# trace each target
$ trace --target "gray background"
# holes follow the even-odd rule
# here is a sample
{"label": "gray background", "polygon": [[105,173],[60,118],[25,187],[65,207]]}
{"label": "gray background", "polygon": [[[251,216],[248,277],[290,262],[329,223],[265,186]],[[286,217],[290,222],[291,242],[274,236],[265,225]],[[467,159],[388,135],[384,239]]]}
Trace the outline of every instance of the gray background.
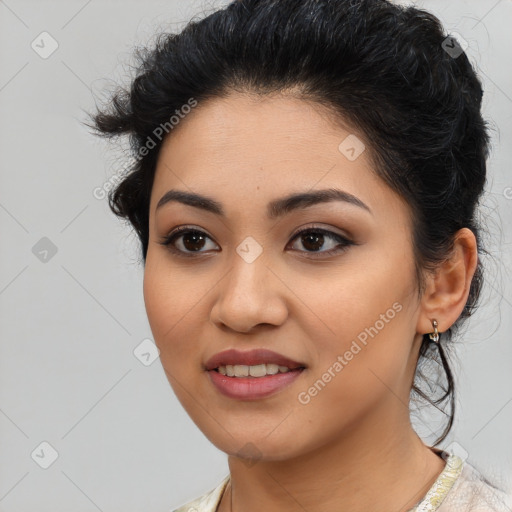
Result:
{"label": "gray background", "polygon": [[[208,13],[223,2],[161,0],[143,1],[53,1],[0,0],[0,350],[0,512],[100,511],[167,511],[216,486],[228,470],[226,456],[210,444],[184,412],[174,396],[158,359],[146,367],[132,352],[151,332],[145,314],[142,292],[143,267],[137,265],[138,249],[136,237],[109,212],[106,200],[95,199],[93,191],[121,169],[126,160],[115,148],[89,135],[80,122],[103,89],[115,80],[126,80],[132,46],[149,43],[160,30],[177,30],[194,15]],[[489,192],[482,212],[491,233],[488,281],[483,294],[483,307],[473,319],[457,352],[458,398],[459,414],[455,429],[445,445],[455,442],[468,453],[468,460],[488,476],[505,485],[512,484],[512,345],[511,341],[512,291],[510,284],[512,225],[512,75],[510,70],[512,9],[511,0],[487,1],[431,0],[414,3],[435,13],[449,31],[457,31],[470,43],[467,52],[483,79],[485,92],[484,114],[492,126],[493,150],[489,166]],[[60,47],[45,60],[30,45],[46,30]],[[40,466],[51,457],[44,440],[58,452],[58,458],[46,470]],[[47,35],[40,50],[52,48]],[[419,421],[418,430],[428,436],[429,430]]]}

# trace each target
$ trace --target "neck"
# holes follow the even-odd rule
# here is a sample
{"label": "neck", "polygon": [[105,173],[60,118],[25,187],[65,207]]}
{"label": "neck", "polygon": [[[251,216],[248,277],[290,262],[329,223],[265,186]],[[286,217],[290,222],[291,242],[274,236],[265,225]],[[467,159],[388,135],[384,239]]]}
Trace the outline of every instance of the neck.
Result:
{"label": "neck", "polygon": [[396,421],[390,421],[389,409],[386,413],[388,424],[379,417],[353,427],[340,437],[291,459],[275,461],[260,460],[252,464],[231,455],[228,459],[231,478],[218,510],[222,512],[248,512],[292,510],[314,512],[332,512],[349,509],[353,512],[366,512],[370,510],[405,512],[414,506],[428,491],[446,464],[424,444],[412,428],[407,411],[397,399],[399,411],[402,407],[408,415],[395,415]]}

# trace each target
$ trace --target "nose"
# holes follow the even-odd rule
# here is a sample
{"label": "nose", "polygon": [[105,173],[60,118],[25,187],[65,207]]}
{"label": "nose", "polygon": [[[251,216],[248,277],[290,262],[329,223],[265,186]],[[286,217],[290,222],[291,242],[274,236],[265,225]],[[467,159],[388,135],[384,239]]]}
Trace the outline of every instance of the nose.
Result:
{"label": "nose", "polygon": [[261,324],[276,326],[281,325],[286,319],[288,315],[285,293],[286,288],[281,281],[267,265],[265,260],[261,257],[250,263],[236,256],[232,269],[218,285],[217,290],[218,295],[212,308],[210,316],[211,321],[220,328],[227,328],[238,332],[249,333]]}

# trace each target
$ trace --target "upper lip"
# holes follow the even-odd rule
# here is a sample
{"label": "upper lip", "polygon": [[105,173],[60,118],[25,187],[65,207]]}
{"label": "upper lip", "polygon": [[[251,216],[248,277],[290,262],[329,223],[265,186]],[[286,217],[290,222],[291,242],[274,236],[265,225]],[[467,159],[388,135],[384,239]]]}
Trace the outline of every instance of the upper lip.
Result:
{"label": "upper lip", "polygon": [[276,364],[281,366],[285,366],[291,369],[304,368],[304,364],[293,360],[281,354],[265,349],[260,348],[247,351],[241,351],[234,349],[225,350],[214,355],[205,363],[205,370],[213,370],[220,366],[233,365],[245,365],[249,366],[263,364]]}

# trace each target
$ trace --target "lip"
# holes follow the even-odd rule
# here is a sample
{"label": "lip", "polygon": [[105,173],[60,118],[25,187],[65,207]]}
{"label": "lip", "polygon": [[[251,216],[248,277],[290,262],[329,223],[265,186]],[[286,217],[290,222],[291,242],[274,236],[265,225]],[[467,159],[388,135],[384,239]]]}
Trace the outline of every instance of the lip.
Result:
{"label": "lip", "polygon": [[282,373],[260,377],[231,377],[225,376],[214,370],[207,371],[208,375],[211,382],[221,394],[232,399],[245,400],[245,401],[262,399],[276,394],[292,384],[302,373],[305,369],[301,368]]}
{"label": "lip", "polygon": [[205,364],[205,370],[210,371],[222,366],[231,365],[245,365],[249,366],[263,364],[276,364],[281,366],[285,366],[291,369],[306,368],[305,364],[293,360],[281,354],[265,349],[260,348],[247,351],[240,351],[235,349],[231,349],[220,352],[211,357]]}

